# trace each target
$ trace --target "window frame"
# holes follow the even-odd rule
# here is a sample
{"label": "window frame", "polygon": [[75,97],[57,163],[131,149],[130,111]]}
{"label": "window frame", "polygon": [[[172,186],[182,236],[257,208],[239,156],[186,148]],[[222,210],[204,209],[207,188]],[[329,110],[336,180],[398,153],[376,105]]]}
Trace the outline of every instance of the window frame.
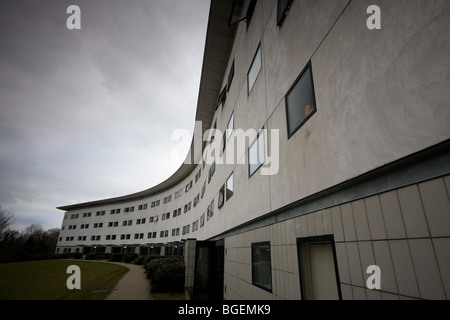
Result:
{"label": "window frame", "polygon": [[[271,263],[272,256],[271,252],[272,252],[270,241],[267,241],[263,242],[251,243],[251,271],[252,285],[253,285],[264,290],[269,292],[272,293],[273,286],[272,275],[272,261]],[[256,282],[255,277],[254,277],[256,273],[255,270],[256,267],[254,259],[254,249],[258,247],[262,247],[263,246],[268,246],[269,248],[269,267],[270,273],[269,271],[270,279],[270,287],[267,287],[260,283]]]}
{"label": "window frame", "polygon": [[[303,127],[306,122],[317,112],[317,106],[315,94],[315,90],[313,78],[312,65],[311,61],[308,62],[287,92],[284,98],[285,102],[286,121],[288,141],[301,127]],[[292,129],[290,127],[289,107],[288,98],[293,91],[296,87],[296,86],[308,69],[310,70],[310,78],[312,93],[314,108],[314,110],[304,118],[296,128]]]}
{"label": "window frame", "polygon": [[281,27],[288,13],[289,12],[293,2],[293,0],[287,0],[287,3],[283,8],[280,4],[280,0],[277,0],[277,27]]}
{"label": "window frame", "polygon": [[[250,179],[265,163],[266,161],[266,143],[264,131],[262,128],[258,133],[257,136],[251,144],[248,149],[248,175]],[[259,151],[259,140],[261,135],[261,133],[264,138],[263,144],[264,148],[264,153],[263,151],[264,159],[258,165],[252,173],[250,167],[251,166],[250,159],[250,151],[252,147],[256,144],[258,145],[257,148],[258,161],[260,160],[259,157],[260,152]]]}
{"label": "window frame", "polygon": [[[249,96],[261,72],[262,68],[262,52],[261,43],[259,43],[254,55],[251,63],[247,73],[247,96]],[[252,69],[258,55],[259,52],[260,60],[260,67],[255,77],[255,79],[250,89],[249,74]]]}
{"label": "window frame", "polygon": [[[229,176],[226,181],[225,186],[225,196],[227,202],[229,200],[233,197],[234,193],[234,170]],[[232,189],[230,189],[228,188],[230,179],[232,180],[231,186],[232,184]],[[229,197],[228,194],[228,190],[231,190],[231,194]]]}

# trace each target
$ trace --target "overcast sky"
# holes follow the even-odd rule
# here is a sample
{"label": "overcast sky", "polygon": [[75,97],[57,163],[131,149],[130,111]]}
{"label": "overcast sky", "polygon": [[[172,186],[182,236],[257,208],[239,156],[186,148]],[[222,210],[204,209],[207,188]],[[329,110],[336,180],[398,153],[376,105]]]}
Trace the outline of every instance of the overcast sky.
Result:
{"label": "overcast sky", "polygon": [[[20,0],[2,0],[0,10],[0,205],[16,217],[13,229],[20,230],[31,224],[40,224],[45,229],[60,227],[64,213],[55,207],[129,194],[147,189],[165,180],[177,170],[183,160],[171,158],[172,150],[180,143],[171,140],[172,132],[177,129],[193,130],[203,56],[210,0],[48,0],[44,1]],[[81,8],[81,30],[68,30],[66,20],[72,15],[65,12],[72,3]]]}

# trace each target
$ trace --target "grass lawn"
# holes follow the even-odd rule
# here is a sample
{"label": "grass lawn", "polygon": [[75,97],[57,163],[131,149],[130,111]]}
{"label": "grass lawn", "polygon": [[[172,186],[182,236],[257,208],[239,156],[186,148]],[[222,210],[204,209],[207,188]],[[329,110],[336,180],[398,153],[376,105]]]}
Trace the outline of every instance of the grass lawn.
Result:
{"label": "grass lawn", "polygon": [[[116,284],[126,272],[128,268],[118,265],[99,262],[92,262],[77,260],[45,260],[37,261],[0,264],[0,300],[105,300]],[[76,265],[80,267],[81,273],[81,290],[69,290],[66,285],[67,279],[72,275],[65,272],[70,265]]]}

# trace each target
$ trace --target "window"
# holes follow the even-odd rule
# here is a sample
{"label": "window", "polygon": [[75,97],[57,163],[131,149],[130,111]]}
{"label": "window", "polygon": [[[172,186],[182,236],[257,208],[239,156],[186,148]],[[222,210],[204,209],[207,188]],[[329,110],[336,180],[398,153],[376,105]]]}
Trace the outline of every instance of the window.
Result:
{"label": "window", "polygon": [[227,136],[227,140],[229,139],[234,129],[234,111],[231,115],[227,125],[226,136]]}
{"label": "window", "polygon": [[227,202],[233,195],[234,189],[234,174],[233,172],[227,180],[226,183],[226,198]]}
{"label": "window", "polygon": [[205,221],[205,214],[203,214],[200,218],[200,227],[201,229],[204,225]]}
{"label": "window", "polygon": [[222,137],[221,142],[219,153],[220,156],[222,156],[224,151],[225,151],[226,146],[226,142],[227,138],[226,139],[227,132],[224,132]]}
{"label": "window", "polygon": [[211,166],[209,170],[208,180],[208,184],[211,180],[211,179],[215,172],[216,166],[216,162],[214,161]]}
{"label": "window", "polygon": [[223,206],[225,199],[225,185],[224,185],[220,188],[219,192],[218,203],[218,208],[221,208]]}
{"label": "window", "polygon": [[234,70],[235,66],[235,61],[234,58],[229,72],[227,86],[227,91],[229,91],[231,86],[232,81],[234,77],[235,69]]}
{"label": "window", "polygon": [[194,199],[193,207],[194,205],[194,207],[199,203],[200,195],[201,194],[197,194],[197,195]]}
{"label": "window", "polygon": [[317,236],[297,239],[297,245],[299,261],[299,266],[302,296],[303,300],[337,300],[341,298],[339,281],[334,244],[334,239],[332,235],[327,235],[323,236]]}
{"label": "window", "polygon": [[256,139],[252,144],[249,149],[248,154],[249,177],[250,177],[262,166],[265,161],[265,146],[264,131],[260,131]]}
{"label": "window", "polygon": [[216,109],[214,110],[216,110],[225,103],[226,99],[227,91],[225,86],[219,95],[216,105]]}
{"label": "window", "polygon": [[245,20],[249,22],[253,13],[255,5],[256,5],[256,0],[234,0],[233,6],[230,18],[229,23],[230,26],[235,23]]}
{"label": "window", "polygon": [[287,119],[288,139],[316,112],[316,106],[314,90],[311,67],[310,61],[288,92],[285,98]]}
{"label": "window", "polygon": [[207,221],[213,216],[214,212],[214,199],[213,199],[210,204],[207,208]]}
{"label": "window", "polygon": [[279,28],[282,24],[288,12],[293,1],[294,0],[278,0],[277,3],[277,25]]}
{"label": "window", "polygon": [[202,199],[205,193],[206,187],[206,181],[204,181],[204,183],[202,187],[201,193],[201,197]]}
{"label": "window", "polygon": [[261,243],[253,243],[251,247],[252,271],[252,284],[263,289],[272,293],[271,261],[271,255],[270,242],[263,242]]}
{"label": "window", "polygon": [[248,95],[249,95],[253,87],[260,72],[262,65],[261,50],[261,46],[259,45],[247,75]]}

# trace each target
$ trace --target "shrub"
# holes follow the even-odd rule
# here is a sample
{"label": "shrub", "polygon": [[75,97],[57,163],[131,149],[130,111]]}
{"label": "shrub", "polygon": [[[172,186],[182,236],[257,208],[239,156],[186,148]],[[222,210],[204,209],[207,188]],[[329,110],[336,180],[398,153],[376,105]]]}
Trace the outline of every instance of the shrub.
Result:
{"label": "shrub", "polygon": [[74,252],[69,254],[68,253],[68,257],[75,259],[82,259],[83,254],[80,252]]}
{"label": "shrub", "polygon": [[150,259],[147,259],[150,260],[145,266],[147,274],[147,278],[151,279],[152,292],[182,292],[184,289],[184,282],[185,270],[184,261],[183,257],[157,257]]}
{"label": "shrub", "polygon": [[106,258],[105,254],[103,253],[89,253],[87,254],[86,255],[86,260],[101,260]]}
{"label": "shrub", "polygon": [[132,262],[137,265],[142,265],[144,264],[144,260],[145,256],[141,255],[143,256],[139,256]]}
{"label": "shrub", "polygon": [[114,253],[109,255],[109,259],[108,260],[112,262],[121,262],[123,259],[124,254],[118,253]]}
{"label": "shrub", "polygon": [[185,268],[184,264],[184,260],[178,259],[162,259],[161,266],[154,271],[151,278],[151,286],[153,292],[183,292],[184,288]]}
{"label": "shrub", "polygon": [[134,261],[138,256],[138,254],[125,254],[123,258],[123,261],[126,263],[130,263]]}

